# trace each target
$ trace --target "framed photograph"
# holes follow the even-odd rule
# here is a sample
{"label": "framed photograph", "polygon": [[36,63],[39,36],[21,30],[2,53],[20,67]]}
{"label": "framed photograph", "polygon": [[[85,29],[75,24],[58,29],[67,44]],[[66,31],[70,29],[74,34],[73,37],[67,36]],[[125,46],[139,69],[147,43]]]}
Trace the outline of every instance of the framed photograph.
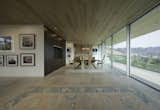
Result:
{"label": "framed photograph", "polygon": [[20,49],[35,49],[35,34],[20,34]]}
{"label": "framed photograph", "polygon": [[4,66],[4,56],[2,55],[0,55],[0,67]]}
{"label": "framed photograph", "polygon": [[6,58],[6,66],[13,67],[19,66],[18,65],[18,55],[7,55]]}
{"label": "framed photograph", "polygon": [[1,34],[0,39],[0,52],[11,51],[13,50],[13,37],[9,36],[2,36]]}
{"label": "framed photograph", "polygon": [[22,53],[21,56],[21,66],[35,66],[35,54],[33,53]]}

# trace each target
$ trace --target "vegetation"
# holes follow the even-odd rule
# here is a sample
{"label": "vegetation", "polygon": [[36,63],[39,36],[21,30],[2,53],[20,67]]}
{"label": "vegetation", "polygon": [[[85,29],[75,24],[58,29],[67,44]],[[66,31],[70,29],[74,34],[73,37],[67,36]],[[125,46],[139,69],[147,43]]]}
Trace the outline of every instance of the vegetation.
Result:
{"label": "vegetation", "polygon": [[137,56],[133,56],[132,59],[131,65],[137,67],[147,70],[151,71],[158,72],[160,73],[160,58],[147,57]]}
{"label": "vegetation", "polygon": [[[136,67],[151,71],[160,73],[160,58],[156,57],[158,58],[153,58],[152,56],[148,57],[149,56],[146,57],[142,56],[138,56],[134,55],[136,56],[132,56],[132,60],[131,65]],[[126,56],[120,55],[113,55],[112,59],[114,63],[115,62],[118,62],[124,64],[126,64],[127,60],[126,62],[127,59]]]}
{"label": "vegetation", "polygon": [[114,62],[118,62],[124,64],[128,63],[127,62],[126,60],[127,60],[126,56],[118,55],[113,55],[112,59],[113,61]]}

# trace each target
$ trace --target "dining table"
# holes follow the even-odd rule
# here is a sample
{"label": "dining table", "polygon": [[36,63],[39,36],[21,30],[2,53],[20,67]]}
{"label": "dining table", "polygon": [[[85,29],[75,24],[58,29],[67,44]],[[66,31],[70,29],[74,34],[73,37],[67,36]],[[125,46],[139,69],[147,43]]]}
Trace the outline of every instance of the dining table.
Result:
{"label": "dining table", "polygon": [[95,63],[97,60],[93,57],[86,58],[82,57],[76,58],[76,61],[75,62],[79,63],[75,68],[85,69],[86,65],[88,68],[92,66],[92,67],[96,69]]}

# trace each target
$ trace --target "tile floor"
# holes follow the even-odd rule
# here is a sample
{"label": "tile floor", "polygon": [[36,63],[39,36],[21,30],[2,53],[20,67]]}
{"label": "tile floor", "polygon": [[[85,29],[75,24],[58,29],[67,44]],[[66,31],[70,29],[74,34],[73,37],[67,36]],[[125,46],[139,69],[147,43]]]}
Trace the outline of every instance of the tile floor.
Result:
{"label": "tile floor", "polygon": [[0,110],[160,110],[160,93],[132,79],[131,79],[124,75],[119,73],[110,73],[100,69],[84,70],[75,70],[71,67],[63,67],[58,70],[52,73],[44,78],[0,78]]}

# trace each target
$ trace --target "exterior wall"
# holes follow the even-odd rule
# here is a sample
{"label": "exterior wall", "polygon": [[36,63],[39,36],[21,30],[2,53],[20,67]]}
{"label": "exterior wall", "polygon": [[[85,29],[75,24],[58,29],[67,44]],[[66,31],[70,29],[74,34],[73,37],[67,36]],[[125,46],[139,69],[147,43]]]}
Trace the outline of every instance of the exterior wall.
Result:
{"label": "exterior wall", "polygon": [[[0,67],[0,77],[43,77],[44,75],[44,26],[42,25],[1,25],[0,28],[0,35],[4,35],[13,36],[14,42],[14,50],[10,52],[0,52],[0,55],[7,55],[14,54],[18,55],[18,66],[16,67],[11,67],[3,66],[5,67]],[[35,49],[29,50],[24,50],[20,49],[19,44],[19,34],[34,34],[36,35],[35,39],[35,43],[36,43]],[[35,66],[20,66],[20,54],[23,53],[35,53]]]}

